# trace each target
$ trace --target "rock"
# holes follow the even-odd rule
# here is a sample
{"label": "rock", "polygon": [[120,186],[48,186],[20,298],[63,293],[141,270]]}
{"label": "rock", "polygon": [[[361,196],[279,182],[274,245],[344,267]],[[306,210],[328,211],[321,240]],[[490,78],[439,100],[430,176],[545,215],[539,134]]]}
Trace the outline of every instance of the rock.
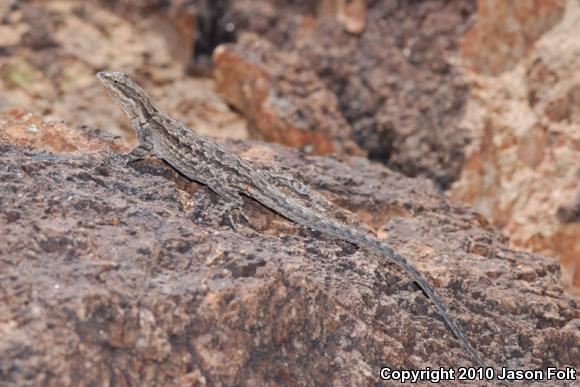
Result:
{"label": "rock", "polygon": [[74,130],[63,123],[55,122],[46,122],[40,117],[21,109],[12,109],[0,114],[0,136],[5,140],[23,147],[47,150],[56,153],[71,153],[76,151],[89,152],[100,150],[105,147],[118,152],[127,152],[131,149],[118,138],[98,130],[90,130],[86,126]]}
{"label": "rock", "polygon": [[[35,142],[30,150],[0,139],[0,285],[0,380],[9,385],[214,385],[315,384],[365,385],[378,383],[379,367],[414,368],[471,366],[471,362],[427,298],[409,277],[374,253],[297,226],[247,199],[246,209],[254,228],[241,222],[235,232],[221,218],[215,196],[208,189],[188,181],[159,160],[150,159],[128,165],[106,145],[91,152],[51,153]],[[506,239],[468,206],[453,204],[437,193],[428,180],[408,178],[361,158],[301,157],[297,151],[261,143],[230,141],[225,144],[259,168],[276,169],[284,174],[295,173],[324,196],[313,196],[329,216],[335,215],[350,225],[370,230],[410,259],[429,278],[488,365],[527,368],[580,366],[580,314],[577,301],[565,294],[557,283],[560,268],[545,256],[511,250]],[[364,223],[346,210],[359,214]]]}
{"label": "rock", "polygon": [[[461,168],[466,137],[456,126],[465,105],[466,85],[450,58],[455,54],[459,37],[469,25],[470,17],[475,11],[474,1],[452,3],[436,0],[414,2],[325,0],[320,2],[290,2],[278,0],[196,1],[170,0],[75,2],[56,0],[51,2],[15,3],[6,9],[7,31],[0,36],[0,80],[0,112],[18,106],[52,120],[65,120],[71,126],[82,124],[106,129],[134,142],[134,136],[120,112],[111,109],[106,95],[96,83],[94,73],[103,70],[121,70],[129,73],[149,90],[157,90],[160,106],[171,113],[193,121],[197,112],[191,113],[180,108],[191,106],[199,87],[212,83],[194,84],[185,74],[185,68],[206,71],[203,62],[216,45],[249,31],[260,35],[260,40],[270,40],[279,51],[269,70],[276,76],[287,67],[314,86],[312,90],[294,82],[287,82],[272,92],[283,92],[282,106],[268,112],[277,125],[291,127],[289,138],[275,130],[267,133],[283,143],[309,148],[312,142],[316,152],[354,152],[358,145],[373,158],[410,175],[428,176],[445,189],[456,178]],[[226,135],[235,130],[237,137],[248,137],[243,119],[231,112],[216,115],[213,132],[234,116],[232,127],[223,128]],[[180,89],[183,99],[164,101],[173,89]],[[213,117],[200,117],[200,127],[214,124]],[[315,91],[315,95],[303,99],[301,93]],[[223,103],[208,111],[223,111]],[[196,66],[191,66],[192,51]]]}
{"label": "rock", "polygon": [[196,27],[197,35],[193,46],[194,50],[192,57],[192,68],[194,72],[204,72],[211,76],[213,71],[212,54],[215,48],[222,43],[235,41],[236,31],[236,25],[228,21],[225,15],[232,2],[231,0],[204,0],[195,2],[194,7],[196,15]]}
{"label": "rock", "polygon": [[460,52],[468,67],[477,72],[492,75],[497,75],[504,71],[512,69],[520,60],[526,56],[535,43],[543,34],[561,21],[567,0],[477,0],[477,21],[465,35],[461,43]]}
{"label": "rock", "polygon": [[[0,113],[15,108],[25,110],[53,121],[65,121],[69,126],[86,125],[103,128],[112,133],[124,136],[129,142],[136,139],[121,111],[113,106],[105,91],[96,80],[95,73],[104,70],[124,71],[140,81],[164,110],[209,134],[239,138],[247,138],[246,121],[232,110],[214,92],[214,82],[207,78],[192,79],[185,74],[186,65],[191,59],[195,35],[191,2],[174,0],[166,10],[158,0],[136,1],[132,0],[88,2],[76,2],[56,0],[48,2],[16,3],[9,7],[0,6],[7,26],[0,25]],[[3,54],[3,49],[9,51],[9,55]],[[5,26],[10,33],[4,34]]]}
{"label": "rock", "polygon": [[[141,83],[161,108],[205,134],[247,137],[245,120],[216,95],[213,79],[193,79],[184,74],[193,51],[199,63],[221,41],[238,36],[241,42],[227,47],[238,63],[246,63],[267,86],[250,90],[274,94],[281,105],[269,106],[275,130],[296,125],[302,145],[308,129],[327,137],[312,142],[332,145],[342,157],[308,157],[298,150],[251,141],[219,140],[257,167],[296,176],[311,187],[309,198],[296,198],[349,225],[372,233],[408,257],[428,277],[488,366],[524,369],[580,367],[579,302],[563,287],[580,283],[580,267],[573,255],[564,256],[563,286],[560,268],[551,257],[515,250],[518,244],[555,255],[574,253],[578,242],[578,89],[578,3],[571,1],[564,15],[559,1],[510,2],[503,15],[517,29],[511,34],[501,25],[487,31],[484,8],[472,34],[461,40],[476,13],[475,1],[395,1],[169,0],[74,2],[64,0],[25,2],[7,0],[0,5],[0,115],[0,385],[377,385],[379,367],[411,368],[472,366],[471,361],[429,301],[409,277],[377,254],[295,225],[247,198],[245,206],[253,225],[240,222],[234,231],[222,217],[215,194],[185,178],[156,158],[126,165],[118,152],[127,152],[129,144],[95,126],[132,138],[127,122],[93,77],[96,70],[125,70]],[[481,43],[486,55],[455,59],[459,44],[479,44],[481,31],[493,42],[495,30],[516,42],[507,58],[487,48],[507,46]],[[346,156],[353,139],[374,158],[410,175],[429,177],[412,179],[364,159]],[[453,194],[472,202],[482,214],[444,198],[436,189],[447,187],[463,172]],[[490,71],[505,71],[501,77],[489,77]],[[464,75],[461,63],[473,64]],[[233,89],[245,80],[234,79]]]}
{"label": "rock", "polygon": [[356,143],[369,152],[370,157],[411,176],[426,176],[445,189],[457,177],[463,163],[463,148],[467,139],[457,126],[463,113],[467,95],[467,88],[460,72],[450,59],[456,50],[459,39],[469,24],[470,16],[474,10],[472,2],[404,2],[378,1],[368,8],[366,29],[360,37],[350,35],[338,28],[335,22],[324,19],[307,41],[299,47],[300,56],[309,63],[338,98],[342,113],[354,129]]}
{"label": "rock", "polygon": [[243,113],[258,138],[300,148],[309,153],[321,154],[332,153],[348,153],[363,154],[352,140],[352,129],[339,112],[336,97],[327,88],[314,72],[310,70],[298,56],[276,50],[271,43],[252,34],[241,35],[238,43],[222,45],[214,51],[213,60],[217,91],[227,102]]}
{"label": "rock", "polygon": [[580,113],[579,104],[580,77],[576,70],[580,65],[580,43],[576,38],[580,33],[580,7],[576,1],[570,1],[562,22],[541,37],[527,56],[512,70],[496,77],[472,73],[470,77],[470,100],[462,125],[473,140],[466,149],[467,159],[460,179],[451,189],[451,196],[470,204],[508,234],[515,245],[556,257],[563,266],[563,282],[571,291],[578,292],[580,288],[580,223],[567,221],[561,214],[580,195],[579,176]]}
{"label": "rock", "polygon": [[[321,10],[322,2],[300,1],[290,3],[284,0],[236,0],[231,2],[222,18],[235,26],[236,34],[240,35],[245,32],[252,32],[270,41],[279,49],[286,51],[293,51],[296,44],[309,38],[318,21],[318,14]],[[335,19],[335,14],[331,17]]]}
{"label": "rock", "polygon": [[359,35],[363,32],[366,26],[366,21],[367,7],[364,0],[321,0],[319,6],[318,16],[322,17],[328,14],[333,15],[343,24],[346,31],[352,34]]}
{"label": "rock", "polygon": [[[380,161],[408,175],[429,177],[443,188],[447,188],[459,176],[463,163],[463,149],[468,139],[458,126],[463,114],[468,94],[467,85],[453,59],[461,37],[470,25],[471,17],[475,12],[475,1],[455,2],[438,1],[398,2],[387,0],[367,2],[364,30],[359,35],[348,32],[343,23],[334,17],[338,4],[355,3],[338,0],[321,1],[319,10],[314,3],[257,0],[235,2],[228,16],[240,31],[251,31],[269,40],[285,52],[291,52],[299,57],[301,65],[315,72],[336,96],[340,112],[353,129],[353,140],[375,160]],[[285,62],[277,67],[292,65]]]}

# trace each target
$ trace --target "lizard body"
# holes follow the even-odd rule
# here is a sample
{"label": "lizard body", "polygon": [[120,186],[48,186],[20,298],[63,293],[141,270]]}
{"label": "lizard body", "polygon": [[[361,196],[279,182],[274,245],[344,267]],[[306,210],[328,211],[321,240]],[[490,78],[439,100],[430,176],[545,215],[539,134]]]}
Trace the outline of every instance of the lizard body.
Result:
{"label": "lizard body", "polygon": [[421,273],[403,256],[371,235],[345,225],[305,206],[269,182],[265,175],[245,161],[208,138],[195,132],[157,109],[143,90],[125,74],[113,72],[107,73],[100,72],[97,76],[115,100],[126,113],[138,134],[139,144],[129,155],[129,160],[135,160],[154,155],[164,160],[174,168],[190,179],[206,185],[220,197],[232,224],[231,212],[237,209],[244,218],[242,194],[251,198],[293,222],[312,229],[378,252],[407,272],[433,302],[448,326],[458,339],[463,347],[480,367],[485,366],[463,333],[450,316],[442,300]]}

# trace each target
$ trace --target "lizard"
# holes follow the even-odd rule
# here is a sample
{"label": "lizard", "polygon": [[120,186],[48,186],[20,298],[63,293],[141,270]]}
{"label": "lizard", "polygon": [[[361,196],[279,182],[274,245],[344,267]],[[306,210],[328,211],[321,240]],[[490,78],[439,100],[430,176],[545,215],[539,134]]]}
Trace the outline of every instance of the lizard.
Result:
{"label": "lizard", "polygon": [[[451,317],[441,298],[418,269],[403,256],[388,245],[367,233],[350,227],[315,210],[302,204],[269,181],[268,176],[245,160],[221,146],[209,138],[192,130],[158,109],[144,90],[125,73],[115,72],[98,72],[97,78],[128,117],[137,134],[138,144],[126,157],[127,163],[152,156],[160,158],[187,178],[207,186],[211,190],[220,198],[224,212],[228,217],[233,228],[232,211],[237,210],[242,218],[249,222],[248,216],[244,215],[242,194],[247,196],[292,222],[311,229],[377,252],[404,270],[419,286],[431,300],[449,328],[478,366],[486,367],[462,331]],[[304,188],[294,188],[300,192]]]}

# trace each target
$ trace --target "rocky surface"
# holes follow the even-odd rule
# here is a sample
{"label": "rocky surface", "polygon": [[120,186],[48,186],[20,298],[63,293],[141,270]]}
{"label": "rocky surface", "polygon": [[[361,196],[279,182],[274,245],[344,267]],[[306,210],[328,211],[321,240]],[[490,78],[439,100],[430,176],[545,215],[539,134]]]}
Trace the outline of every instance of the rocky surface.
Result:
{"label": "rocky surface", "polygon": [[240,37],[236,44],[221,45],[214,52],[213,58],[216,90],[248,119],[250,127],[258,133],[255,137],[299,148],[309,153],[321,154],[336,153],[363,154],[353,140],[352,129],[339,111],[336,97],[309,67],[297,55],[277,50],[273,44],[255,35],[246,34]]}
{"label": "rocky surface", "polygon": [[351,34],[340,19],[326,13],[325,3],[334,3],[334,9],[340,9],[340,1],[322,1],[319,8],[308,2],[289,3],[281,1],[235,1],[227,14],[238,30],[255,32],[267,38],[285,50],[297,53],[301,61],[316,72],[338,99],[340,112],[352,127],[356,141],[371,157],[411,176],[427,176],[443,187],[447,187],[458,175],[463,164],[463,148],[468,138],[457,127],[462,116],[467,96],[467,85],[452,60],[463,32],[468,28],[476,6],[473,1],[459,2],[438,1],[402,2],[387,0],[368,2],[365,18],[365,27],[361,34]]}
{"label": "rocky surface", "polygon": [[[23,124],[14,117],[2,120],[0,149],[0,193],[3,203],[0,213],[0,295],[0,379],[12,385],[79,385],[338,384],[375,384],[380,366],[408,368],[469,366],[472,364],[422,291],[403,273],[377,255],[292,224],[248,199],[246,205],[254,227],[240,224],[234,232],[220,216],[215,196],[204,187],[185,180],[159,160],[147,160],[126,167],[105,135],[87,129],[67,130],[103,146],[75,153],[52,144],[50,151],[10,144]],[[365,228],[412,260],[434,284],[488,365],[532,368],[580,366],[580,318],[577,301],[564,294],[558,284],[559,268],[549,258],[508,249],[506,242],[480,215],[437,194],[429,181],[408,178],[360,158],[348,159],[305,157],[288,149],[259,143],[227,142],[228,146],[260,168],[276,169],[283,174],[299,171],[301,179],[325,196],[314,196],[330,216],[336,216],[355,227]],[[37,137],[53,130],[50,124],[38,124]],[[359,221],[347,209],[361,216]]]}
{"label": "rocky surface", "polygon": [[[355,142],[372,157],[409,175],[429,177],[442,187],[448,187],[457,176],[463,163],[463,148],[467,139],[456,127],[464,109],[467,92],[466,85],[452,60],[462,33],[468,28],[475,9],[473,1],[452,3],[436,0],[413,3],[386,0],[370,2],[335,0],[304,2],[227,0],[190,2],[183,0],[164,2],[134,0],[87,2],[56,0],[50,2],[36,1],[16,2],[2,10],[0,48],[0,111],[20,106],[49,119],[66,120],[67,124],[101,127],[133,140],[133,134],[120,114],[110,112],[109,105],[94,78],[94,72],[107,69],[121,70],[132,74],[154,95],[160,106],[187,123],[213,135],[241,138],[266,138],[323,152],[353,152]],[[240,108],[235,95],[221,94],[247,117],[240,117],[214,95],[213,80],[185,77],[185,69],[200,74],[211,74],[210,56],[218,44],[239,39],[248,30],[282,50],[265,70],[274,80],[283,78],[285,67],[311,85],[312,89],[296,82],[265,82],[280,105],[268,112],[269,122],[278,123],[278,129],[272,130],[256,124],[256,111]],[[253,48],[240,42],[245,57],[262,55],[260,45]],[[244,81],[230,77],[226,90],[242,89]],[[259,92],[246,98],[252,106],[264,106]],[[289,134],[278,133],[289,127]],[[303,94],[315,90],[314,96]],[[253,131],[247,133],[247,122]]]}
{"label": "rocky surface", "polygon": [[580,35],[580,4],[576,1],[569,1],[562,21],[539,39],[526,57],[514,69],[497,76],[469,72],[471,96],[462,125],[473,140],[466,149],[467,159],[460,179],[451,190],[451,196],[470,204],[508,234],[515,245],[559,258],[564,270],[563,283],[575,293],[580,287],[580,223],[575,209],[580,191],[580,77],[577,70],[580,66],[580,43],[576,37]]}
{"label": "rocky surface", "polygon": [[[95,73],[102,70],[116,70],[130,73],[154,96],[160,107],[202,132],[224,137],[247,138],[245,120],[230,109],[214,92],[214,83],[210,78],[187,78],[185,73],[192,50],[183,48],[191,44],[195,37],[186,35],[188,11],[186,5],[176,3],[170,8],[161,10],[151,2],[123,1],[119,2],[85,2],[62,0],[19,2],[0,10],[0,101],[0,112],[13,108],[23,108],[48,119],[65,121],[70,125],[87,125],[104,128],[129,140],[134,140],[134,134],[121,112],[111,108],[110,101],[96,80]],[[106,3],[108,7],[99,6],[100,3]]]}
{"label": "rocky surface", "polygon": [[[579,237],[580,192],[578,42],[579,3],[575,0],[452,1],[336,0],[303,1],[263,0],[132,0],[84,2],[69,0],[0,1],[0,385],[269,385],[288,384],[355,385],[376,384],[380,366],[407,368],[472,365],[427,298],[406,275],[375,254],[296,226],[248,199],[245,207],[253,222],[231,230],[216,208],[217,198],[205,188],[184,179],[157,159],[125,166],[117,153],[128,151],[135,134],[94,78],[96,70],[127,71],[147,89],[159,107],[202,133],[228,138],[265,138],[300,147],[302,151],[256,142],[227,140],[227,145],[258,167],[297,176],[313,188],[310,199],[328,215],[377,235],[413,261],[436,287],[488,365],[518,368],[580,366],[578,299],[564,291],[580,284]],[[370,157],[408,175],[428,177],[411,179],[366,159],[348,157],[354,140]],[[449,200],[437,192],[455,182]],[[324,157],[305,156],[311,150],[338,154]],[[544,252],[547,256],[519,251],[523,248]],[[553,257],[562,258],[562,273]],[[475,210],[451,199],[467,201]]]}
{"label": "rocky surface", "polygon": [[518,62],[526,56],[533,47],[535,42],[547,31],[560,22],[563,16],[566,3],[566,0],[520,0],[516,1],[494,0],[477,0],[477,23],[463,36],[460,48],[460,52],[467,67],[477,72],[492,75],[498,75],[505,71],[513,69]]}

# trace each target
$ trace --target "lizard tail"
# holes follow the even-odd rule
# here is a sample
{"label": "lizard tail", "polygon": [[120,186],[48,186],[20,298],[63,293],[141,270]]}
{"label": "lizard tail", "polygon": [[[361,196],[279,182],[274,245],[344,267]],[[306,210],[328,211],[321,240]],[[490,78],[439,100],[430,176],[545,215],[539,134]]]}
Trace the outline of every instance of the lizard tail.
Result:
{"label": "lizard tail", "polygon": [[283,216],[295,222],[315,230],[332,235],[338,238],[352,243],[360,247],[366,247],[374,250],[396,264],[410,275],[432,301],[448,326],[478,366],[485,368],[484,364],[461,330],[450,316],[448,311],[440,297],[425,278],[406,258],[375,238],[365,233],[352,228],[332,219],[324,218],[321,214],[287,198],[283,193],[271,189],[274,194],[267,195],[255,190],[251,195],[264,205],[272,209]]}
{"label": "lizard tail", "polygon": [[[479,367],[485,368],[485,365],[469,342],[467,338],[461,330],[450,316],[448,311],[440,297],[421,273],[403,256],[388,246],[373,238],[366,235],[360,235],[364,242],[362,244],[369,247],[385,256],[409,274],[413,279],[427,295],[432,301],[448,326],[461,343],[463,347],[469,354]],[[354,242],[358,244],[359,242]]]}
{"label": "lizard tail", "polygon": [[327,232],[339,238],[353,243],[359,246],[370,248],[381,254],[407,272],[432,301],[448,326],[474,361],[480,367],[485,368],[485,365],[462,331],[450,316],[448,311],[440,297],[421,273],[403,256],[388,246],[377,239],[371,236],[334,221],[324,221],[324,226],[319,228],[319,231]]}
{"label": "lizard tail", "polygon": [[395,263],[412,276],[415,281],[433,302],[448,326],[460,342],[464,348],[470,355],[475,362],[480,367],[485,368],[485,365],[462,331],[450,316],[448,311],[440,297],[419,271],[413,266],[401,255],[389,247],[379,242],[380,246],[377,250],[391,258]]}

